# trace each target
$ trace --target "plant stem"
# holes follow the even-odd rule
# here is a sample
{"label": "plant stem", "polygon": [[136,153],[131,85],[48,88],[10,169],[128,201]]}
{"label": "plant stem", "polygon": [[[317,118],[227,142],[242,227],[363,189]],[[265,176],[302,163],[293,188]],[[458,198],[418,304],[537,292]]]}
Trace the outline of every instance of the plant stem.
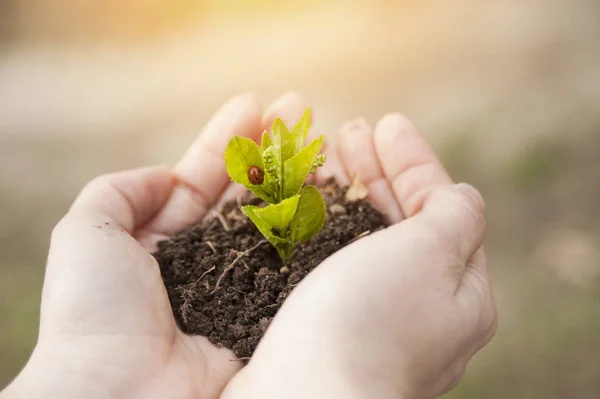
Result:
{"label": "plant stem", "polygon": [[286,264],[291,260],[293,253],[294,248],[292,244],[290,242],[286,242],[288,243],[282,245],[278,245],[276,248],[280,257],[284,263],[285,264]]}

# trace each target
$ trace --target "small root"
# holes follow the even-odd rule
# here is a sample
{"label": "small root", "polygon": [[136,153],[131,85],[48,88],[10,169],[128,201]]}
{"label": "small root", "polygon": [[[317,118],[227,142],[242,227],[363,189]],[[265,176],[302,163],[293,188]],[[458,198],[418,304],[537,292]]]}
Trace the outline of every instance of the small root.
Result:
{"label": "small root", "polygon": [[[201,276],[193,282],[186,285],[190,290],[194,290],[200,281],[209,273],[215,270],[217,265],[213,265],[213,266],[201,274]],[[180,291],[182,293],[182,297],[184,296],[191,297],[191,291],[182,287],[181,286]],[[204,284],[206,288],[206,281],[205,281]]]}
{"label": "small root", "polygon": [[236,264],[240,261],[242,261],[242,257],[250,255],[256,248],[268,242],[266,240],[262,240],[252,247],[244,251],[238,251],[232,250],[232,252],[237,254],[236,258],[228,265],[224,269],[217,281],[214,290],[208,294],[214,294],[220,287],[222,281],[229,271],[231,271]]}
{"label": "small root", "polygon": [[232,209],[227,215],[226,217],[231,220],[238,221],[246,220],[245,219],[245,217],[242,212],[238,209]]}
{"label": "small root", "polygon": [[209,273],[215,270],[216,269],[216,265],[213,265],[212,267],[207,270],[198,278],[194,284],[196,284],[200,281]]}
{"label": "small root", "polygon": [[355,237],[348,242],[348,244],[352,243],[364,237],[368,236],[371,232],[370,230],[366,230]]}
{"label": "small root", "polygon": [[229,232],[231,229],[227,221],[219,209],[217,212],[216,210],[216,215],[221,224],[223,228],[226,232]]}
{"label": "small root", "polygon": [[188,315],[189,312],[192,308],[191,302],[189,296],[189,292],[186,290],[181,290],[181,295],[183,298],[183,302],[181,306],[180,307],[181,316],[183,320],[185,325],[187,325],[189,320]]}
{"label": "small root", "polygon": [[242,265],[243,265],[249,272],[250,268],[244,260],[241,260]]}
{"label": "small root", "polygon": [[184,302],[184,304],[182,304],[180,310],[182,319],[185,325],[187,325],[189,320],[188,317],[188,313],[191,308],[191,304],[188,302]]}
{"label": "small root", "polygon": [[214,244],[210,241],[206,241],[206,243],[209,247],[212,250],[213,254],[217,254],[216,248],[215,248]]}

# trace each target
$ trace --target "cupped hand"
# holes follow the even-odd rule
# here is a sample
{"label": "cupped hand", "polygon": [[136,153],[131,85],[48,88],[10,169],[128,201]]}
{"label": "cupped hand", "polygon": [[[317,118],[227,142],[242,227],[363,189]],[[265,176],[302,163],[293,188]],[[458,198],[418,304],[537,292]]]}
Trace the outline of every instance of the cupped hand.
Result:
{"label": "cupped hand", "polygon": [[363,119],[347,124],[342,129],[339,149],[330,149],[331,169],[322,171],[325,175],[333,174],[346,182],[357,174],[369,189],[371,201],[384,212],[391,226],[384,230],[355,242],[329,258],[299,284],[278,313],[247,367],[235,377],[226,390],[224,398],[360,398],[433,398],[451,389],[459,380],[469,359],[492,338],[497,324],[496,308],[490,287],[482,243],[485,229],[484,203],[478,191],[466,184],[455,185],[425,140],[401,114],[386,115],[372,130]]}
{"label": "cupped hand", "polygon": [[[302,282],[279,313],[245,372],[234,379],[226,396],[250,398],[254,392],[264,399],[270,394],[280,397],[372,397],[385,397],[397,393],[407,397],[429,397],[448,389],[456,380],[471,355],[493,335],[496,310],[489,290],[481,241],[483,234],[483,201],[470,187],[454,187],[430,148],[403,118],[394,114],[383,119],[373,132],[362,120],[344,126],[340,148],[328,150],[328,161],[317,177],[334,176],[343,183],[358,172],[371,191],[371,199],[395,226],[359,241],[330,258]],[[296,94],[282,97],[263,115],[259,103],[251,96],[241,96],[227,103],[215,116],[175,168],[155,167],[103,176],[88,184],[53,233],[43,292],[39,342],[26,368],[1,397],[71,397],[216,398],[240,366],[229,351],[215,348],[205,338],[185,336],[176,327],[157,264],[150,254],[157,241],[202,219],[213,204],[236,196],[241,188],[230,184],[221,155],[232,134],[257,139],[277,115],[292,125],[307,106]]]}
{"label": "cupped hand", "polygon": [[114,398],[185,398],[202,399],[217,398],[228,381],[242,367],[229,350],[215,348],[206,338],[183,335],[176,326],[157,263],[151,254],[157,242],[203,218],[212,205],[236,193],[225,170],[223,155],[228,139],[235,134],[257,140],[265,129],[269,128],[275,117],[297,118],[296,112],[302,112],[305,106],[297,95],[288,95],[275,102],[264,115],[260,104],[253,95],[244,95],[227,102],[209,122],[199,137],[175,167],[152,167],[106,175],[95,179],[84,188],[68,212],[53,231],[43,290],[39,339],[33,354],[24,370],[3,394],[7,397]]}

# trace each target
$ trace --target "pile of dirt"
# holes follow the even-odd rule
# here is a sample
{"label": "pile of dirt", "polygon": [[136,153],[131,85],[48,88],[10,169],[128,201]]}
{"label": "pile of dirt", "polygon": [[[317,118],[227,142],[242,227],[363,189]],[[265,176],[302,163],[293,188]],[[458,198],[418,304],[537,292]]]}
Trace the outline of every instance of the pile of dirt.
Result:
{"label": "pile of dirt", "polygon": [[365,200],[349,201],[345,198],[346,191],[330,181],[319,187],[327,206],[327,217],[324,227],[316,237],[296,248],[293,258],[287,265],[283,264],[276,251],[264,238],[252,223],[240,210],[240,205],[262,203],[250,194],[237,201],[226,204],[218,213],[158,244],[158,250],[154,255],[158,261],[176,321],[185,333],[206,336],[215,344],[229,348],[240,358],[247,359],[251,356],[274,316],[295,286],[312,270],[329,256],[358,238],[384,228],[383,216]]}

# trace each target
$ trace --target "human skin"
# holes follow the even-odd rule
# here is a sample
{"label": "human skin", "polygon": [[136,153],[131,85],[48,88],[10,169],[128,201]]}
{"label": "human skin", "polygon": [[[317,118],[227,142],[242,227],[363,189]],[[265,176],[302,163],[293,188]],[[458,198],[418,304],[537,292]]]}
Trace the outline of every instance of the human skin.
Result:
{"label": "human skin", "polygon": [[455,385],[469,358],[493,336],[496,324],[495,306],[489,285],[482,243],[485,228],[483,200],[475,189],[466,185],[455,186],[426,142],[401,114],[386,115],[373,130],[363,120],[343,126],[339,148],[329,148],[326,166],[318,171],[317,181],[333,176],[343,183],[358,172],[371,191],[370,199],[385,213],[392,226],[348,246],[325,261],[298,286],[278,314],[247,367],[240,373],[241,365],[228,350],[215,348],[206,338],[183,335],[176,326],[157,263],[150,254],[158,241],[202,219],[213,204],[235,197],[241,188],[230,183],[222,157],[229,138],[235,134],[257,140],[278,115],[289,125],[296,122],[307,105],[296,93],[282,96],[265,113],[254,95],[242,95],[227,102],[212,119],[175,167],[157,166],[101,176],[88,184],[53,231],[44,284],[38,342],[29,362],[0,398],[213,398],[328,397],[432,398]]}

